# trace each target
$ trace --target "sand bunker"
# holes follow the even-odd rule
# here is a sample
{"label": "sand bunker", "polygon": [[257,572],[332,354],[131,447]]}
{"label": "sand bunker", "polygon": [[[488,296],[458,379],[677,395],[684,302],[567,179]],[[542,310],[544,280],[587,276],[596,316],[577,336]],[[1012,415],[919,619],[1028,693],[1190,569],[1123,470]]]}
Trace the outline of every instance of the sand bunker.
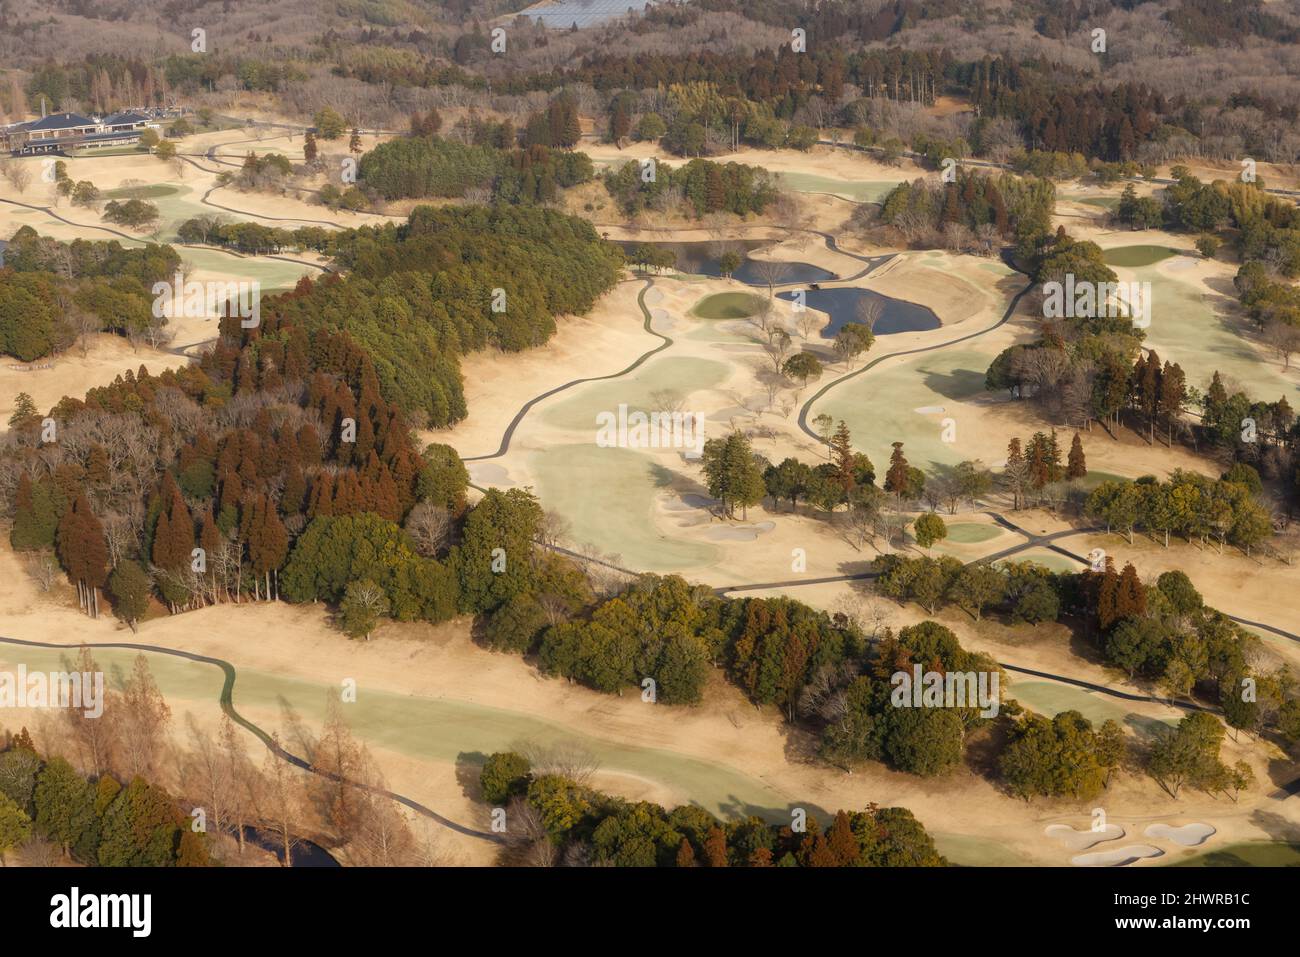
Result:
{"label": "sand bunker", "polygon": [[1164,852],[1150,845],[1137,844],[1104,851],[1075,856],[1071,860],[1073,865],[1088,867],[1111,867],[1126,866],[1142,859],[1163,856]]}
{"label": "sand bunker", "polygon": [[775,527],[775,523],[768,521],[749,526],[737,527],[716,527],[709,530],[707,537],[714,541],[755,541],[762,534],[769,532]]}
{"label": "sand bunker", "polygon": [[942,414],[945,410],[944,406],[924,406],[913,409],[914,412],[920,414]]}
{"label": "sand bunker", "polygon": [[1080,830],[1065,824],[1056,824],[1045,827],[1045,834],[1057,840],[1071,850],[1076,851],[1086,850],[1098,844],[1119,839],[1125,836],[1126,832],[1121,826],[1111,824],[1099,832],[1088,829]]}
{"label": "sand bunker", "polygon": [[1172,826],[1164,824],[1153,824],[1147,827],[1144,832],[1145,836],[1158,839],[1166,839],[1185,847],[1193,847],[1201,845],[1217,832],[1215,828],[1209,825],[1201,823],[1193,823],[1181,826]]}
{"label": "sand bunker", "polygon": [[505,468],[500,465],[489,462],[470,462],[467,466],[472,481],[478,484],[487,484],[497,486],[514,486],[514,482]]}

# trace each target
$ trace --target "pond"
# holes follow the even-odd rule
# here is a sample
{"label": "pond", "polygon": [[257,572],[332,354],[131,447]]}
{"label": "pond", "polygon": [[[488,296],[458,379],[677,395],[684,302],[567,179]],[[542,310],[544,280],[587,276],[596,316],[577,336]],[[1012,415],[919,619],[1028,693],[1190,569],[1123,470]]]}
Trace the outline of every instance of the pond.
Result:
{"label": "pond", "polygon": [[[728,251],[733,251],[745,257],[740,267],[732,274],[732,278],[749,285],[768,286],[767,266],[759,261],[746,258],[754,250],[772,244],[766,240],[730,240],[725,242],[706,241],[666,242],[622,241],[618,243],[630,257],[637,246],[644,245],[672,250],[676,257],[676,269],[683,273],[720,277],[719,257]],[[827,281],[837,278],[834,273],[808,263],[798,262],[781,262],[771,275],[775,285],[795,283],[814,283]]]}
{"label": "pond", "polygon": [[[874,291],[855,288],[836,288],[832,289],[809,289],[803,291],[806,307],[828,314],[831,320],[821,333],[823,338],[833,339],[847,323],[858,322],[860,303],[871,300],[879,305],[880,315],[872,327],[875,335],[887,335],[903,332],[924,331],[940,328],[941,323],[937,315],[928,308],[911,302],[882,295]],[[778,292],[778,297],[793,302],[797,291]]]}

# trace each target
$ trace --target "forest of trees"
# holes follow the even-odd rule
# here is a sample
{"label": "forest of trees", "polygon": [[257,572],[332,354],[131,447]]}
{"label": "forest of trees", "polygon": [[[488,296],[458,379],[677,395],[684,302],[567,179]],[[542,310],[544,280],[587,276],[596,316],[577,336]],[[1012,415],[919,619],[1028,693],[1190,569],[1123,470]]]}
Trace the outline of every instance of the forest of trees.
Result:
{"label": "forest of trees", "polygon": [[[1163,572],[1154,583],[1142,583],[1132,563],[1118,571],[1108,557],[1102,570],[1059,574],[1033,562],[964,565],[956,559],[886,555],[876,561],[880,593],[902,602],[915,601],[932,614],[946,605],[958,607],[976,619],[993,612],[1010,624],[1064,621],[1097,646],[1107,664],[1128,674],[1130,678],[1153,685],[1172,700],[1197,700],[1221,708],[1228,727],[1256,734],[1272,727],[1292,743],[1300,741],[1300,699],[1294,698],[1295,682],[1286,667],[1270,670],[1252,667],[1259,639],[1205,603],[1183,571]],[[1249,679],[1255,695],[1242,695],[1243,682]]]}
{"label": "forest of trees", "polygon": [[956,183],[945,184],[924,180],[901,183],[886,196],[881,209],[881,221],[896,228],[910,244],[922,246],[946,246],[960,252],[977,250],[987,255],[1000,248],[1004,240],[1015,237],[1020,248],[1039,241],[1050,232],[1050,223],[1055,205],[1055,189],[1050,180],[1001,174],[993,176],[980,172],[958,169]]}
{"label": "forest of trees", "polygon": [[[49,843],[62,857],[89,866],[207,866],[210,862],[210,845],[207,834],[193,830],[187,809],[157,781],[164,772],[166,744],[164,730],[171,716],[143,656],[138,656],[121,690],[106,689],[102,715],[91,717],[74,707],[57,714],[58,736],[66,752],[41,754],[25,727],[18,735],[7,734],[0,755],[0,856],[35,836]],[[91,674],[100,670],[87,648],[82,648],[76,661],[76,670]]]}
{"label": "forest of trees", "polygon": [[[351,274],[314,283],[305,277],[294,291],[264,304],[261,325],[245,330],[236,319],[221,320],[218,342],[195,364],[153,376],[143,367],[79,398],[65,397],[50,413],[47,427],[31,403],[21,404],[5,440],[0,492],[13,521],[10,544],[39,562],[57,562],[76,586],[82,609],[98,615],[106,589],[115,613],[134,627],[157,597],[172,613],[217,602],[278,598],[339,603],[345,630],[364,638],[379,616],[441,620],[481,604],[475,596],[499,537],[490,546],[474,535],[494,499],[465,517],[466,472],[455,453],[437,444],[420,452],[409,423],[415,418],[445,424],[465,414],[455,357],[466,348],[521,348],[549,336],[556,313],[583,311],[616,278],[621,256],[582,222],[541,210],[463,208],[438,211],[417,209],[406,226],[354,232],[334,246]],[[19,263],[26,266],[38,252],[60,253],[81,272],[104,267],[93,246],[42,246],[22,236]],[[490,288],[500,283],[510,297],[504,314],[489,311]],[[489,276],[489,262],[530,264]],[[500,589],[511,576],[501,576],[489,588]],[[131,256],[122,271],[139,267]]]}
{"label": "forest of trees", "polygon": [[150,244],[138,249],[126,249],[116,240],[104,242],[78,239],[68,243],[40,236],[28,225],[15,232],[5,251],[5,268],[0,270],[0,351],[26,362],[64,351],[98,331],[116,332],[138,342],[148,339],[155,345],[163,340],[166,320],[153,314],[152,283],[172,280],[180,265],[180,258],[171,246]]}
{"label": "forest of trees", "polygon": [[296,292],[262,303],[262,329],[246,339],[276,338],[282,325],[299,327],[309,333],[342,330],[366,353],[374,366],[381,394],[402,410],[413,424],[446,427],[466,415],[458,356],[490,346],[512,351],[543,344],[554,333],[556,315],[585,313],[616,282],[623,262],[620,250],[600,239],[587,221],[536,208],[467,206],[414,209],[406,224],[348,230],[333,237],[334,258],[348,274],[300,284]]}
{"label": "forest of trees", "polygon": [[688,208],[696,218],[715,212],[728,212],[745,218],[751,213],[760,214],[776,200],[778,191],[770,175],[761,168],[730,162],[722,164],[702,159],[694,159],[677,168],[665,163],[656,164],[653,180],[645,181],[640,163],[630,161],[607,171],[603,183],[625,216],[632,217],[647,209],[659,209],[672,192],[681,194]]}
{"label": "forest of trees", "polygon": [[434,136],[397,139],[381,144],[362,157],[359,170],[360,182],[386,199],[473,196],[484,192],[500,203],[549,203],[557,198],[559,190],[591,181],[595,170],[586,154],[555,149],[539,144],[518,148],[500,149],[490,145],[473,145]]}

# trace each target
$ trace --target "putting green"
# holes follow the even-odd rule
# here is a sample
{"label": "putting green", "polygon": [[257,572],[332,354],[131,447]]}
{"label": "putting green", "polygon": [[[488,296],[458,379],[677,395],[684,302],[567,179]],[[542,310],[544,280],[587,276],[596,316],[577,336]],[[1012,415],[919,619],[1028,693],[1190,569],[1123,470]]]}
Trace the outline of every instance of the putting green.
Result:
{"label": "putting green", "polygon": [[601,448],[594,443],[594,424],[592,440],[580,444],[553,446],[530,455],[531,472],[537,476],[537,492],[547,507],[569,520],[573,541],[595,546],[606,554],[618,556],[620,564],[639,571],[686,574],[714,563],[721,557],[718,547],[670,537],[654,524],[655,496],[671,482],[671,475],[645,453],[621,448]]}
{"label": "putting green", "polygon": [[758,296],[744,292],[723,292],[707,296],[698,302],[691,311],[693,315],[703,319],[712,320],[743,319],[756,314],[762,303],[762,299]]}
{"label": "putting green", "polygon": [[106,191],[103,196],[110,199],[125,199],[130,198],[151,199],[175,195],[179,192],[179,188],[173,185],[157,183],[153,184],[143,184],[135,186],[126,186]]}
{"label": "putting green", "polygon": [[947,541],[956,544],[976,544],[991,540],[1004,534],[1004,530],[997,526],[979,523],[956,523],[947,525]]}
{"label": "putting green", "polygon": [[[626,404],[630,410],[664,411],[662,402],[655,402],[655,392],[670,391],[685,399],[694,391],[716,387],[728,377],[730,369],[726,363],[694,357],[652,359],[629,375],[618,379],[584,384],[575,388],[570,396],[550,405],[541,415],[548,424],[580,433],[594,443],[597,427],[596,416],[603,412],[617,413],[620,404]],[[688,400],[685,411],[691,410]]]}
{"label": "putting green", "polygon": [[1075,572],[1083,568],[1083,564],[1049,549],[1044,548],[1026,549],[1009,559],[1004,559],[996,564],[1002,565],[1007,561],[1019,562],[1024,561],[1030,561],[1056,572]]}
{"label": "putting green", "polygon": [[1103,259],[1106,265],[1133,268],[1149,266],[1180,254],[1178,250],[1162,246],[1146,244],[1110,248],[1104,251]]}

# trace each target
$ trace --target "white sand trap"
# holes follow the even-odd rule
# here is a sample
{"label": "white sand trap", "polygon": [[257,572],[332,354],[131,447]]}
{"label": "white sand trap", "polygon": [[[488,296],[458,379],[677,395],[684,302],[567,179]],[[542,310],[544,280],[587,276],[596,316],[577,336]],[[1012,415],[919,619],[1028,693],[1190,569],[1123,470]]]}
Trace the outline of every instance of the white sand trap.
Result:
{"label": "white sand trap", "polygon": [[912,411],[916,413],[925,415],[934,414],[942,414],[945,410],[945,406],[925,406],[916,408]]}
{"label": "white sand trap", "polygon": [[1126,866],[1142,859],[1163,856],[1164,852],[1153,846],[1142,844],[1136,844],[1103,851],[1079,855],[1071,859],[1072,865],[1088,867],[1111,867]]}
{"label": "white sand trap", "polygon": [[660,507],[666,512],[684,512],[701,510],[710,508],[716,502],[708,497],[696,494],[687,494],[676,499],[663,502]]}
{"label": "white sand trap", "polygon": [[651,287],[644,295],[644,302],[650,305],[655,305],[663,301],[665,297],[664,294],[660,289]]}
{"label": "white sand trap", "polygon": [[1179,256],[1170,260],[1165,264],[1167,269],[1174,270],[1185,270],[1192,269],[1198,264],[1199,260],[1191,257],[1183,256]]}
{"label": "white sand trap", "polygon": [[515,484],[504,467],[493,462],[470,462],[467,466],[472,481],[478,484],[507,485],[511,486]]}
{"label": "white sand trap", "polygon": [[1110,824],[1102,831],[1094,831],[1089,828],[1081,830],[1065,824],[1056,824],[1045,827],[1045,833],[1063,844],[1072,851],[1082,851],[1104,842],[1116,840],[1125,836],[1126,830],[1118,825]]}
{"label": "white sand trap", "polygon": [[669,313],[664,308],[656,308],[651,310],[651,317],[655,322],[669,319]]}
{"label": "white sand trap", "polygon": [[1147,827],[1144,832],[1145,836],[1158,839],[1166,839],[1185,847],[1193,847],[1201,845],[1217,832],[1215,828],[1209,825],[1201,823],[1193,823],[1181,826],[1172,826],[1164,824],[1153,824]]}
{"label": "white sand trap", "polygon": [[748,418],[754,414],[749,410],[738,406],[731,406],[715,412],[707,417],[706,421],[728,423],[733,419],[738,419]]}
{"label": "white sand trap", "polygon": [[709,530],[707,537],[714,541],[755,541],[761,535],[771,531],[775,526],[774,522],[769,521],[747,526],[735,527],[715,527]]}

